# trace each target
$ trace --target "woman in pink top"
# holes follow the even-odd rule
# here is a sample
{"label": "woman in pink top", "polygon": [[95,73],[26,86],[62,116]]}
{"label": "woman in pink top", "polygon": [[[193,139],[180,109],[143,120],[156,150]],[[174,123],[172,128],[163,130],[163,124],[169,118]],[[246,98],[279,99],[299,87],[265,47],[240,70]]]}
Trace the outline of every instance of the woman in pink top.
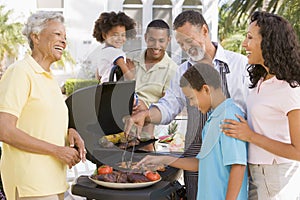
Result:
{"label": "woman in pink top", "polygon": [[291,25],[288,21],[277,15],[265,12],[256,12],[252,15],[246,38],[243,43],[243,47],[246,49],[248,60],[250,66],[248,69],[251,83],[250,88],[251,90],[247,99],[247,112],[248,125],[246,120],[239,116],[238,117],[240,121],[229,120],[225,120],[221,127],[226,135],[249,142],[248,158],[250,173],[250,183],[249,200],[256,199],[269,200],[267,199],[294,200],[300,198],[300,192],[299,188],[300,180],[300,166],[298,161],[300,161],[300,86],[300,50],[297,36]]}

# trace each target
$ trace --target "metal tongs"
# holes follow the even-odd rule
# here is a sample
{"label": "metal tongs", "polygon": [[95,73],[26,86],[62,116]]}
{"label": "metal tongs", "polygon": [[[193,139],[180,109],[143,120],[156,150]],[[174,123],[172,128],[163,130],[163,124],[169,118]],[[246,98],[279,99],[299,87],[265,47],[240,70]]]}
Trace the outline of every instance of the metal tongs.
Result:
{"label": "metal tongs", "polygon": [[133,125],[131,129],[129,134],[126,137],[126,142],[124,150],[122,156],[122,163],[125,162],[126,166],[127,169],[131,169],[132,165],[133,157],[135,149],[135,145],[132,146],[131,155],[130,154],[130,159],[128,162],[126,155],[129,141],[129,137],[133,139],[138,139],[137,134],[137,127]]}

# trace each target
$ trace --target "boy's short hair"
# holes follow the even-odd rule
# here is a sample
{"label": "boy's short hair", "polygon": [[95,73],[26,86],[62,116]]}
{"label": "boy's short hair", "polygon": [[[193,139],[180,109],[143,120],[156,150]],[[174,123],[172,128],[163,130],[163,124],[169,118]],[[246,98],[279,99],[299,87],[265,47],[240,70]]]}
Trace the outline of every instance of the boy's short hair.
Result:
{"label": "boy's short hair", "polygon": [[203,85],[206,85],[211,86],[216,89],[221,87],[221,81],[219,72],[211,65],[206,63],[198,63],[194,65],[188,68],[188,69],[182,76],[180,80],[180,87],[183,87],[192,86],[190,87],[199,91],[202,89]]}
{"label": "boy's short hair", "polygon": [[150,28],[163,29],[167,30],[168,34],[169,37],[170,35],[170,28],[169,26],[164,20],[160,19],[156,19],[152,21],[148,24],[146,31],[147,34]]}

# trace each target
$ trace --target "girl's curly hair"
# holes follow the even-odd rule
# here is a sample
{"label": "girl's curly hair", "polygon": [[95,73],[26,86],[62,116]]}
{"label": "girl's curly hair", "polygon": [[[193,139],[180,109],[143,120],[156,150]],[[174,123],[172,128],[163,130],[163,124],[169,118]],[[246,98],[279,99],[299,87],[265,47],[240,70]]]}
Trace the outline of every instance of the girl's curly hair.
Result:
{"label": "girl's curly hair", "polygon": [[[290,23],[282,17],[275,14],[269,13],[262,11],[257,11],[252,14],[251,18],[250,23],[256,22],[258,27],[260,27],[260,33],[262,37],[261,45],[262,53],[264,60],[264,65],[269,68],[269,73],[275,75],[277,79],[285,81],[289,83],[292,88],[300,86],[300,51],[298,39],[295,31]],[[250,85],[250,88],[255,88],[260,78],[267,76],[267,72],[263,66],[259,65],[251,65],[248,69],[249,74],[252,85]]]}
{"label": "girl's curly hair", "polygon": [[125,26],[126,33],[126,37],[129,38],[135,38],[136,34],[136,32],[135,28],[136,24],[134,20],[128,16],[123,12],[120,12],[116,13],[112,11],[113,12],[105,12],[101,13],[99,17],[95,22],[93,33],[93,37],[95,37],[98,42],[102,43],[106,40],[103,37],[103,33],[108,33],[113,27],[118,26]]}

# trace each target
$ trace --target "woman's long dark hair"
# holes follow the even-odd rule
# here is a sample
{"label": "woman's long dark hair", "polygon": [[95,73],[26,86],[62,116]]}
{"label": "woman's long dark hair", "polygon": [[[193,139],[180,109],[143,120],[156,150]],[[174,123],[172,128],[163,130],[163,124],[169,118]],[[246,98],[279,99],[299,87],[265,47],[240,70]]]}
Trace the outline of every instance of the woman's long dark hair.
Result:
{"label": "woman's long dark hair", "polygon": [[[296,33],[290,23],[286,20],[280,16],[262,11],[257,11],[252,14],[250,24],[256,22],[258,27],[260,27],[260,33],[262,37],[261,45],[262,53],[264,60],[264,65],[269,68],[269,73],[275,75],[277,79],[285,81],[289,83],[292,88],[300,86],[300,51],[298,39]],[[250,88],[255,88],[260,78],[267,76],[267,72],[263,66],[257,64],[255,65],[251,65],[248,69],[249,74],[251,83]]]}

